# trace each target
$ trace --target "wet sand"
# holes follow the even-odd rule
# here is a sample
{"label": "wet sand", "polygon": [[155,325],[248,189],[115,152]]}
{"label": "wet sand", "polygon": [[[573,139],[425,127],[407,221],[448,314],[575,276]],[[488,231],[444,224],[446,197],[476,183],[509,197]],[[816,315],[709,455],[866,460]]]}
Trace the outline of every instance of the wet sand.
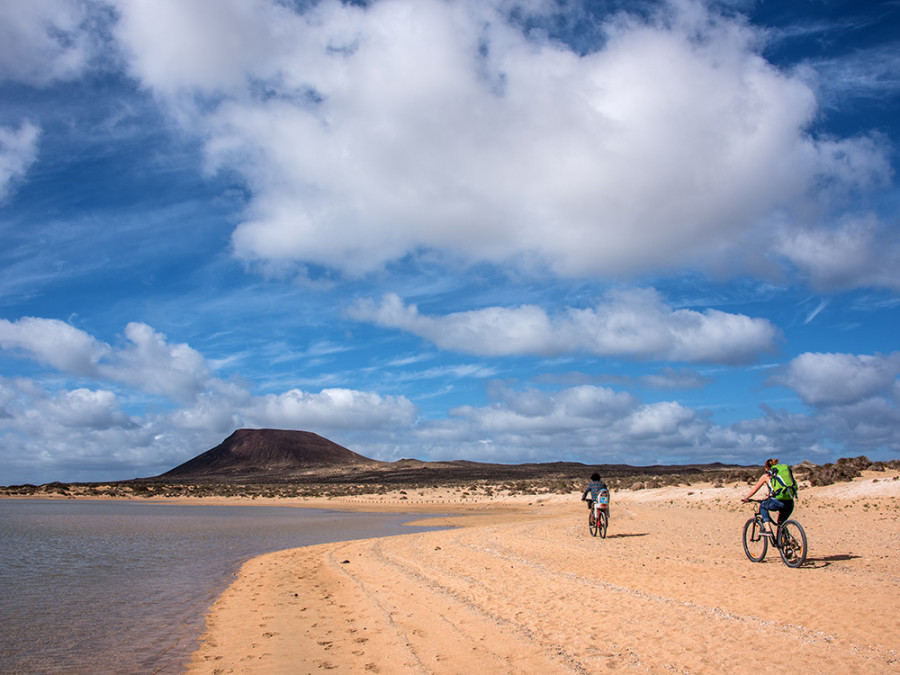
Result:
{"label": "wet sand", "polygon": [[379,509],[457,514],[429,521],[456,525],[449,530],[315,546],[270,554],[249,560],[210,612],[201,646],[193,656],[189,673],[522,673],[696,673],[717,672],[900,673],[900,481],[891,473],[868,473],[851,483],[804,489],[794,515],[805,527],[810,542],[808,563],[798,570],[787,568],[772,548],[763,564],[750,563],[741,547],[741,530],[752,509],[739,501],[747,486],[699,486],[614,492],[608,538],[591,538],[586,523],[587,512],[575,494],[473,500],[432,491],[401,499],[398,495],[309,501],[309,506],[371,511]]}

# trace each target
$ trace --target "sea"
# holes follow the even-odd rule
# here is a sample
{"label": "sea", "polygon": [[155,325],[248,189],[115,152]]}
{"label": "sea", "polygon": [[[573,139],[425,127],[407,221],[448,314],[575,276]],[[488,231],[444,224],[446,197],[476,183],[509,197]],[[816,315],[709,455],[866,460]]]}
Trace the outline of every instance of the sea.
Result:
{"label": "sea", "polygon": [[241,563],[262,553],[322,543],[387,536],[431,529],[403,525],[417,517],[411,514],[369,514],[274,506],[184,505],[121,501],[0,499],[0,674],[183,674],[205,626],[205,616],[216,597],[233,581]]}

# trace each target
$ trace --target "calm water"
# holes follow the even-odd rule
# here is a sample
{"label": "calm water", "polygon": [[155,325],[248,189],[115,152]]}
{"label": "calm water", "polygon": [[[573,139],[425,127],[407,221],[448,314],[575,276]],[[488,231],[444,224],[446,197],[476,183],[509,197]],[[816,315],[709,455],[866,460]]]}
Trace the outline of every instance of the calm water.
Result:
{"label": "calm water", "polygon": [[354,514],[284,507],[189,506],[110,501],[0,500],[0,673],[94,673],[181,673],[198,643],[207,609],[244,561],[262,553],[313,544],[410,532],[412,528],[400,526],[414,516],[391,514]]}

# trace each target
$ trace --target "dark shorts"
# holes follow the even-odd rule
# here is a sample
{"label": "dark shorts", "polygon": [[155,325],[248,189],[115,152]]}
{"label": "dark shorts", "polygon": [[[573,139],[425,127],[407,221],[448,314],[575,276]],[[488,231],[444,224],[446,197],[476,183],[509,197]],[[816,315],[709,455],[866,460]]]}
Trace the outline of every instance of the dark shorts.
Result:
{"label": "dark shorts", "polygon": [[783,523],[789,518],[794,508],[794,500],[787,500],[783,501],[773,498],[769,498],[760,503],[760,513],[764,521],[768,522],[772,522],[770,511],[776,511],[780,514],[777,523]]}

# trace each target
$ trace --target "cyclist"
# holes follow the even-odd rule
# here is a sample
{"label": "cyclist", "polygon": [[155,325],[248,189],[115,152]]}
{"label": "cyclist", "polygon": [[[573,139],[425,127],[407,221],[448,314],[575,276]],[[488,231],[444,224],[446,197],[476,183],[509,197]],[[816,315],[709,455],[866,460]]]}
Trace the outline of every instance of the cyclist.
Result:
{"label": "cyclist", "polygon": [[[606,484],[602,482],[599,473],[595,472],[590,476],[590,481],[587,487],[583,492],[582,497],[582,501],[587,501],[589,509],[592,508],[597,501],[599,493],[603,490],[608,490]],[[590,498],[587,497],[590,493]]]}
{"label": "cyclist", "polygon": [[[787,521],[794,509],[794,498],[796,494],[796,484],[789,466],[780,463],[778,459],[772,458],[766,460],[764,473],[750,492],[742,501],[747,502],[763,485],[768,484],[769,496],[760,503],[760,514],[764,523],[763,536],[774,537],[780,524]],[[779,516],[775,531],[772,530],[772,520],[770,512],[777,511]]]}

